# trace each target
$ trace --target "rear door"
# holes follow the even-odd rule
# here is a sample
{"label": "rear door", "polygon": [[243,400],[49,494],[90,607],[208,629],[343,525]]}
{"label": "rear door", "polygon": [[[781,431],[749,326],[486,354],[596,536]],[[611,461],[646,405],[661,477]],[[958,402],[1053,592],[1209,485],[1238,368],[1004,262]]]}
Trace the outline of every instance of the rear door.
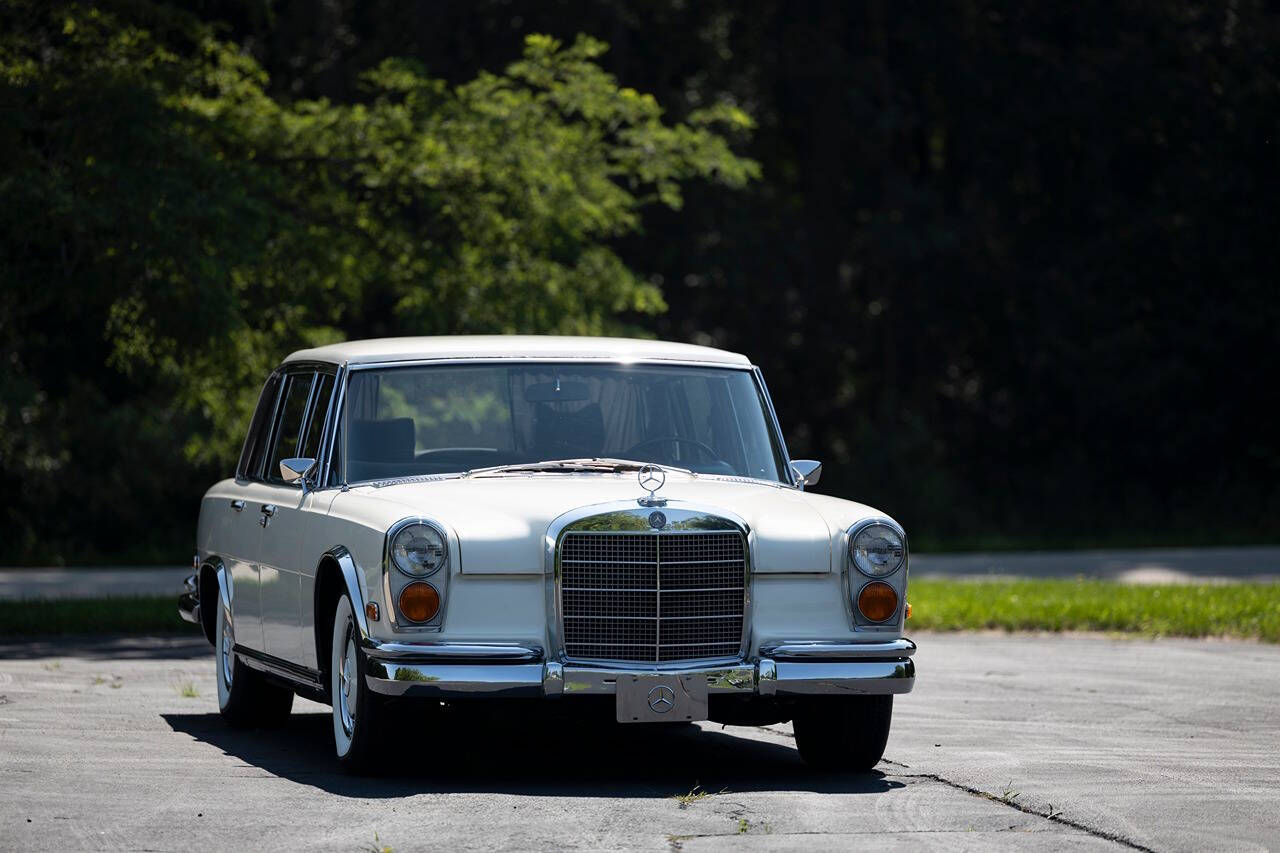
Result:
{"label": "rear door", "polygon": [[287,649],[294,643],[290,635],[297,627],[296,611],[299,594],[299,578],[288,568],[296,562],[298,525],[297,520],[304,496],[300,485],[284,483],[279,467],[280,460],[297,456],[315,375],[311,369],[301,371],[293,370],[285,374],[276,426],[271,439],[262,478],[250,488],[251,509],[258,524],[258,543],[255,553],[259,568],[264,646],[268,654],[289,660]]}
{"label": "rear door", "polygon": [[236,472],[236,481],[228,496],[219,499],[210,509],[213,513],[217,540],[210,550],[222,559],[231,579],[231,602],[235,643],[259,651],[264,649],[258,552],[262,532],[254,504],[254,489],[265,465],[279,400],[283,376],[277,371],[268,378],[259,400]]}

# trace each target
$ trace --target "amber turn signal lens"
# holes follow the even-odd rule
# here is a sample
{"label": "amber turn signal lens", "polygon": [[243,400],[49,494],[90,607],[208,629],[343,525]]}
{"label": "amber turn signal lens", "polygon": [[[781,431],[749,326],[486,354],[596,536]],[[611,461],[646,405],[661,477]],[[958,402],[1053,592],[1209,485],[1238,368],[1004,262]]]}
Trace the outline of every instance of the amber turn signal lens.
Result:
{"label": "amber turn signal lens", "polygon": [[882,622],[891,618],[896,612],[898,604],[897,594],[889,584],[881,582],[872,582],[863,587],[858,596],[858,607],[863,616],[873,622]]}
{"label": "amber turn signal lens", "polygon": [[912,615],[912,607],[910,603],[911,602],[907,602],[905,612],[905,619],[909,620]]}
{"label": "amber turn signal lens", "polygon": [[401,592],[399,598],[399,608],[401,613],[408,621],[420,623],[429,621],[437,614],[440,604],[440,599],[437,590],[429,584],[424,582],[415,582],[407,585]]}

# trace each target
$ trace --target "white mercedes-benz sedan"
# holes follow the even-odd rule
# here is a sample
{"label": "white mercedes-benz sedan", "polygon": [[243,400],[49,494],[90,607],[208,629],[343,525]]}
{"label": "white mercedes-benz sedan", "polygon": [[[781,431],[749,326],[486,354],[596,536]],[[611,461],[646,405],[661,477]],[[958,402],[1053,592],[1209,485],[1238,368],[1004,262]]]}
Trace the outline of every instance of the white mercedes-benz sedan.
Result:
{"label": "white mercedes-benz sedan", "polygon": [[912,691],[914,643],[904,637],[909,549],[898,523],[863,504],[807,492],[820,476],[819,462],[790,459],[761,373],[742,355],[699,346],[629,339],[501,336],[380,339],[294,352],[267,378],[234,476],[209,488],[200,508],[195,569],[178,607],[214,643],[219,710],[231,726],[271,726],[287,718],[295,693],[331,705],[336,757],[349,771],[378,771],[388,755],[376,747],[393,705],[426,716],[452,705],[509,700],[554,703],[564,712],[615,716],[619,724],[698,721],[760,726],[793,720],[797,749],[811,765],[867,771],[881,759],[890,727],[893,695]]}

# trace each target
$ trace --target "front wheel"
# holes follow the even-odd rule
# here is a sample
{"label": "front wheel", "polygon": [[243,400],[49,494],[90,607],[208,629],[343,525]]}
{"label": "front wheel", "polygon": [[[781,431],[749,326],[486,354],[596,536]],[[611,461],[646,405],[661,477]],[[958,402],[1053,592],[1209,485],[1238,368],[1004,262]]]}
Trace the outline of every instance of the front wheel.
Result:
{"label": "front wheel", "polygon": [[216,679],[220,715],[235,728],[275,727],[283,724],[289,718],[294,694],[291,690],[271,683],[260,674],[238,660],[234,650],[235,644],[234,625],[226,608],[219,605],[219,615],[216,631]]}
{"label": "front wheel", "polygon": [[796,709],[793,726],[797,747],[803,759],[812,766],[824,769],[864,772],[872,770],[882,758],[891,726],[893,695],[816,697],[805,699]]}
{"label": "front wheel", "polygon": [[376,737],[384,709],[384,703],[379,696],[370,691],[364,679],[366,671],[365,659],[359,643],[360,637],[349,598],[343,593],[335,610],[332,638],[330,667],[331,695],[336,754],[342,768],[349,773],[363,774],[377,770]]}

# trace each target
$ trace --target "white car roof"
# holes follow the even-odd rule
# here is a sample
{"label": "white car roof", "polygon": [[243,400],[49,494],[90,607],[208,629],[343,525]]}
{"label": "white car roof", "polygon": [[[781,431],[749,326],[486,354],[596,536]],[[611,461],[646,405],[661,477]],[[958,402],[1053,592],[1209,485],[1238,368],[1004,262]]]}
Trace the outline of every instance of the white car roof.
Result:
{"label": "white car roof", "polygon": [[678,361],[741,367],[750,367],[751,361],[741,354],[702,346],[653,340],[599,337],[494,335],[490,336],[449,336],[385,338],[346,342],[297,351],[288,356],[284,362],[314,361],[354,364],[418,360],[477,359],[551,359],[623,361]]}

